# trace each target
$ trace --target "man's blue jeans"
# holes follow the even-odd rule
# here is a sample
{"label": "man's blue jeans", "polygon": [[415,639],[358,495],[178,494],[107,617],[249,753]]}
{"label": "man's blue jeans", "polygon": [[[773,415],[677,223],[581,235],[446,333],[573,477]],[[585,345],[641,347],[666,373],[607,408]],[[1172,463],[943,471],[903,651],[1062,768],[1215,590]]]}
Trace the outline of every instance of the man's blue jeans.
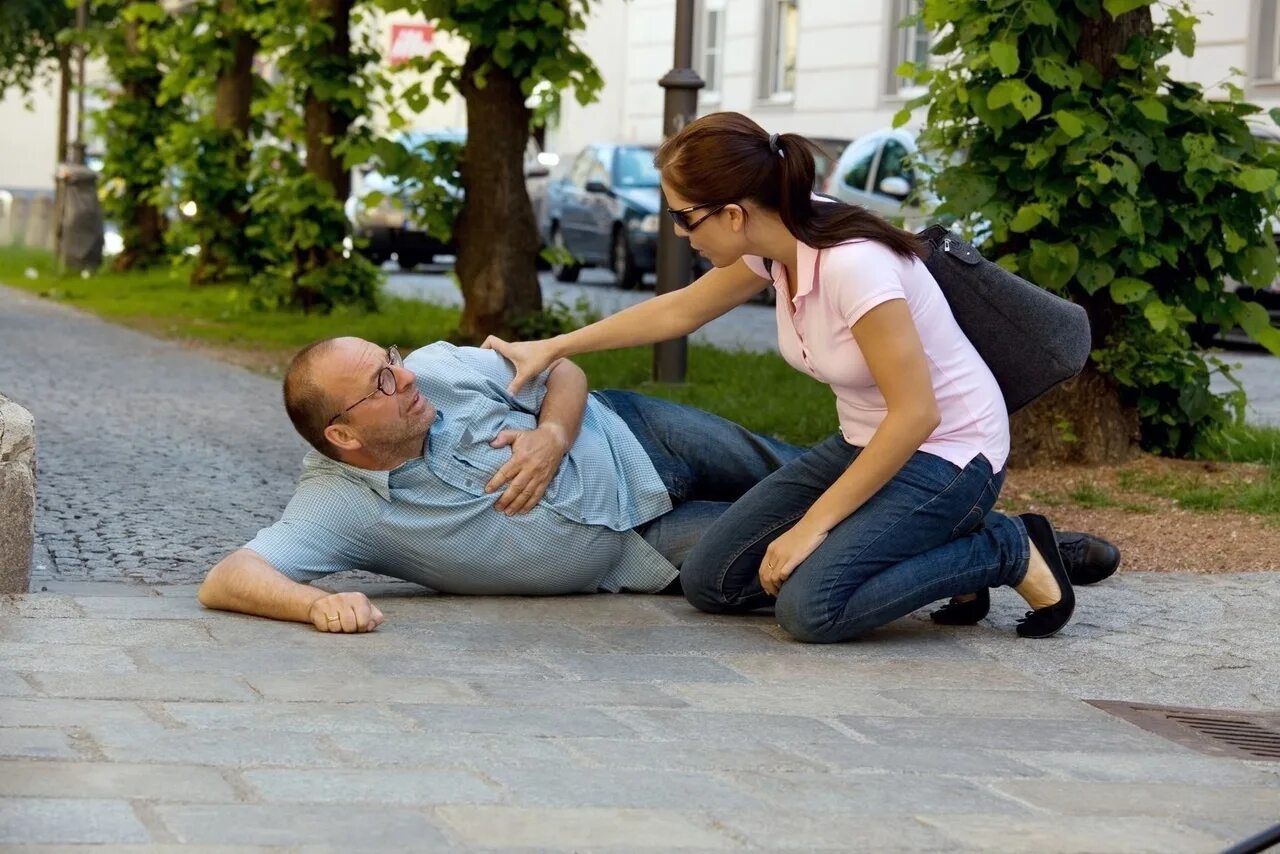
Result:
{"label": "man's blue jeans", "polygon": [[696,543],[681,566],[683,594],[697,609],[718,613],[745,612],[773,605],[780,625],[799,640],[810,642],[833,642],[851,639],[939,599],[1001,585],[1017,586],[1025,575],[1029,553],[1028,537],[1021,520],[992,512],[1005,475],[992,472],[989,461],[980,454],[963,469],[937,456],[917,451],[887,485],[837,526],[783,584],[776,601],[759,585],[758,570],[768,545],[795,524],[862,451],[836,434],[768,476],[725,511]]}
{"label": "man's blue jeans", "polygon": [[698,409],[632,392],[605,389],[593,395],[616,412],[631,430],[654,465],[672,499],[674,510],[635,529],[675,566],[679,567],[693,546],[731,504],[779,468],[802,455],[805,450],[752,432],[729,420]]}

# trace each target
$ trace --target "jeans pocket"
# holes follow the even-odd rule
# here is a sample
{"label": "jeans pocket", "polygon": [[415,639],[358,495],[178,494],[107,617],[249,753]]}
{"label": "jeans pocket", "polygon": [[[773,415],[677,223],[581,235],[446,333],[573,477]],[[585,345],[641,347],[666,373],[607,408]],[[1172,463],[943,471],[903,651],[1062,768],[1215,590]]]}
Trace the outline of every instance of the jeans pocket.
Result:
{"label": "jeans pocket", "polygon": [[949,539],[955,539],[959,537],[969,535],[981,527],[984,518],[994,505],[996,494],[996,489],[991,479],[987,479],[975,503],[951,532]]}

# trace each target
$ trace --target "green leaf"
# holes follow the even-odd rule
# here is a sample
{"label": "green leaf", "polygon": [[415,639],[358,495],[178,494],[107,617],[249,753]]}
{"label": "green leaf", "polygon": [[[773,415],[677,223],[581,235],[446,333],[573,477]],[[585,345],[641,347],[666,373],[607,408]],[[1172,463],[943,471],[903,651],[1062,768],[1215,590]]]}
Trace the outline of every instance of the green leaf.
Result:
{"label": "green leaf", "polygon": [[989,49],[989,54],[994,65],[1006,76],[1010,76],[1016,73],[1019,67],[1019,59],[1017,45],[1006,42],[993,42]]}
{"label": "green leaf", "polygon": [[1165,105],[1160,101],[1153,97],[1145,97],[1134,102],[1134,106],[1147,118],[1151,120],[1168,124],[1168,114]]}
{"label": "green leaf", "polygon": [[1231,178],[1233,184],[1252,193],[1260,193],[1276,186],[1278,174],[1275,169],[1251,167],[1242,170]]}
{"label": "green leaf", "polygon": [[1104,163],[1100,161],[1094,161],[1091,166],[1097,180],[1100,185],[1104,185],[1110,182],[1113,177],[1112,170]]}
{"label": "green leaf", "polygon": [[1035,73],[1043,82],[1056,88],[1070,88],[1075,91],[1082,81],[1080,73],[1070,68],[1054,57],[1035,57],[1032,61],[1032,66]]}
{"label": "green leaf", "polygon": [[1032,204],[1021,207],[1009,225],[1009,229],[1016,233],[1024,233],[1030,230],[1043,221],[1048,212],[1047,206],[1042,204]]}
{"label": "green leaf", "polygon": [[892,124],[892,128],[897,128],[906,124],[911,118],[912,110],[904,108],[896,112],[893,117]]}
{"label": "green leaf", "polygon": [[1140,235],[1143,230],[1141,220],[1134,202],[1128,199],[1119,199],[1112,206],[1112,210],[1124,232],[1132,236]]}
{"label": "green leaf", "polygon": [[1062,242],[1054,244],[1033,240],[1031,244],[1031,256],[1028,267],[1033,281],[1043,287],[1056,290],[1064,286],[1076,272],[1079,262],[1079,249],[1073,242]]}
{"label": "green leaf", "polygon": [[1222,228],[1224,237],[1224,244],[1228,252],[1235,253],[1243,249],[1248,245],[1248,241],[1229,225],[1224,224]]}
{"label": "green leaf", "polygon": [[1023,6],[1029,22],[1043,26],[1051,26],[1057,23],[1058,19],[1056,12],[1048,0],[1032,0]]}
{"label": "green leaf", "polygon": [[1023,81],[1019,79],[1004,80],[994,85],[988,93],[987,102],[988,107],[995,108],[1011,105],[1022,115],[1025,120],[1029,120],[1038,114],[1041,109],[1041,97]]}
{"label": "green leaf", "polygon": [[1098,260],[1087,260],[1080,263],[1076,276],[1077,280],[1087,293],[1093,294],[1111,282],[1114,277],[1114,269],[1108,263]]}
{"label": "green leaf", "polygon": [[1243,330],[1256,342],[1267,348],[1273,355],[1280,356],[1280,330],[1271,325],[1269,315],[1266,309],[1256,303],[1245,301],[1241,301],[1235,312],[1235,318]]}
{"label": "green leaf", "polygon": [[1110,282],[1109,293],[1115,302],[1121,304],[1130,304],[1140,300],[1152,291],[1152,286],[1143,280],[1132,277],[1117,277]]}
{"label": "green leaf", "polygon": [[1063,110],[1058,110],[1053,113],[1053,117],[1063,131],[1071,138],[1077,138],[1083,134],[1084,130],[1084,125],[1080,118],[1070,112]]}
{"label": "green leaf", "polygon": [[1147,303],[1143,310],[1144,315],[1155,331],[1161,332],[1170,326],[1173,320],[1173,313],[1170,306],[1158,300],[1153,300]]}
{"label": "green leaf", "polygon": [[1117,18],[1124,14],[1150,4],[1153,0],[1104,0],[1103,5],[1105,9],[1113,18]]}

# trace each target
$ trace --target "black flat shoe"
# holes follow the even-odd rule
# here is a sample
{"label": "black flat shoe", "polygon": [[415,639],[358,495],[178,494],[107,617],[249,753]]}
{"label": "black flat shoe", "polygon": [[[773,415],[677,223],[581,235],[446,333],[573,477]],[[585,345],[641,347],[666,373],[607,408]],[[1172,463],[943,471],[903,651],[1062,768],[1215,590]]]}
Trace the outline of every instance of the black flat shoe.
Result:
{"label": "black flat shoe", "polygon": [[1067,574],[1073,585],[1080,586],[1094,584],[1107,578],[1114,574],[1119,566],[1121,558],[1120,550],[1106,539],[1083,533],[1062,531],[1057,533],[1057,543]]}
{"label": "black flat shoe", "polygon": [[966,601],[958,600],[954,598],[947,604],[930,614],[930,618],[936,623],[942,625],[974,625],[987,616],[990,605],[990,597],[988,588],[984,588],[976,592],[974,599]]}
{"label": "black flat shoe", "polygon": [[1061,595],[1059,601],[1051,605],[1027,612],[1015,629],[1020,637],[1041,638],[1052,636],[1065,626],[1073,614],[1075,603],[1074,592],[1058,549],[1054,530],[1046,518],[1037,514],[1022,514],[1018,517],[1024,522],[1031,543],[1045,560],[1059,586]]}

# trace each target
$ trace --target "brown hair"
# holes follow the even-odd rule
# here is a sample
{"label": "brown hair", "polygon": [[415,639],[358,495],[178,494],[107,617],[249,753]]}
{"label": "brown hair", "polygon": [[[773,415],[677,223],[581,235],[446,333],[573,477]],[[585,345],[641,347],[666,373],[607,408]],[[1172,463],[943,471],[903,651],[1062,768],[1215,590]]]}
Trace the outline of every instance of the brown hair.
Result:
{"label": "brown hair", "polygon": [[283,384],[283,394],[286,411],[297,432],[316,450],[328,457],[338,460],[338,449],[329,442],[324,432],[332,415],[333,405],[328,395],[316,379],[315,364],[333,345],[337,338],[331,338],[313,342],[295,355],[287,369]]}
{"label": "brown hair", "polygon": [[924,246],[914,234],[896,227],[862,207],[834,201],[813,202],[812,195],[815,177],[814,143],[800,135],[788,133],[772,136],[751,119],[737,112],[717,112],[698,118],[661,145],[654,161],[671,187],[693,203],[728,204],[749,200],[778,213],[790,233],[802,243],[817,248],[827,248],[856,239],[875,240],[906,259],[926,257]]}

